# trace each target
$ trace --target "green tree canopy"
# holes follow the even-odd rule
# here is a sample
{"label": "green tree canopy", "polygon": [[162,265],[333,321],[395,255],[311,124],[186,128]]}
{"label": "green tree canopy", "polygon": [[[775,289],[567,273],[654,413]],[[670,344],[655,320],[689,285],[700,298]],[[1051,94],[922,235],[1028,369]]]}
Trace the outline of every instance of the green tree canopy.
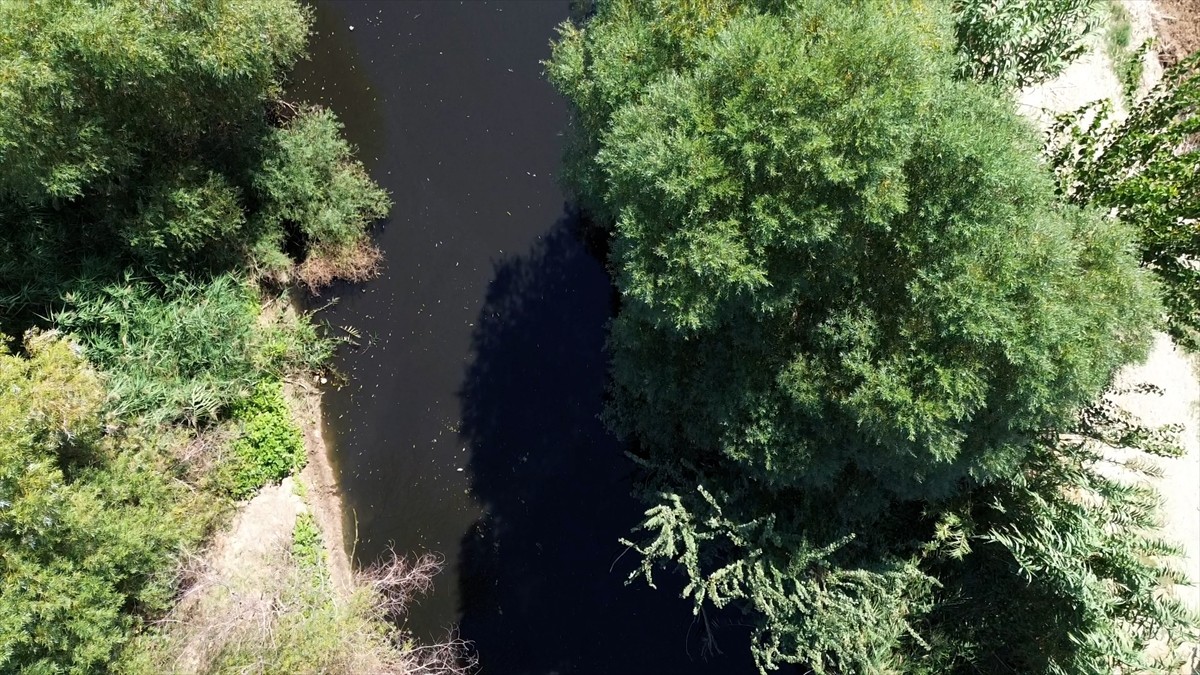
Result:
{"label": "green tree canopy", "polygon": [[647,473],[646,538],[637,542],[648,579],[656,561],[676,561],[686,569],[695,603],[738,603],[756,616],[755,654],[761,667],[799,661],[819,672],[892,672],[924,649],[915,619],[929,612],[936,584],[927,553],[942,503],[1018,475],[1029,454],[1104,390],[1116,368],[1144,356],[1157,313],[1153,284],[1132,255],[1132,234],[1119,222],[1056,201],[1053,179],[1037,159],[1037,134],[989,89],[958,80],[952,17],[945,5],[901,2],[614,2],[604,3],[584,26],[565,26],[547,70],[578,110],[567,175],[593,217],[612,230],[611,264],[623,301],[612,327],[612,428],[633,439]]}
{"label": "green tree canopy", "polygon": [[0,94],[0,196],[35,205],[81,197],[98,190],[119,190],[123,181],[144,168],[147,160],[181,153],[192,156],[241,142],[239,135],[261,118],[264,104],[279,93],[279,76],[303,53],[308,19],[295,3],[254,0],[249,2],[172,0],[165,1],[127,0],[100,3],[35,0],[0,4]]}
{"label": "green tree canopy", "polygon": [[[126,267],[165,280],[181,272],[218,274],[248,263],[264,275],[277,275],[291,267],[281,248],[288,233],[331,261],[322,279],[341,273],[360,276],[375,263],[365,227],[385,214],[391,203],[352,155],[334,115],[327,111],[279,104],[286,72],[303,53],[310,16],[301,4],[274,0],[62,1],[0,2],[0,201],[0,314],[41,313],[79,279],[120,278]],[[6,318],[13,332],[25,325]]]}
{"label": "green tree canopy", "polygon": [[32,673],[101,673],[127,638],[134,621],[130,608],[162,609],[169,600],[169,579],[155,579],[182,542],[195,541],[207,525],[201,504],[206,498],[174,479],[149,438],[103,435],[105,390],[102,379],[81,359],[79,346],[50,334],[31,334],[24,343],[28,357],[0,353],[0,461],[0,635],[0,671]]}

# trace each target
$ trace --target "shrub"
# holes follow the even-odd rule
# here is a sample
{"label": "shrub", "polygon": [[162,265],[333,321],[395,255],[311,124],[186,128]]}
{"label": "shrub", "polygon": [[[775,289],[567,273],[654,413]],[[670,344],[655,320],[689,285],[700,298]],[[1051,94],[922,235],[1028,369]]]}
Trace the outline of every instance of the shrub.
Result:
{"label": "shrub", "polygon": [[957,39],[962,59],[961,72],[964,76],[981,81],[997,82],[1004,86],[1025,87],[1054,77],[1085,52],[1087,39],[1103,18],[1103,0],[954,0]]}
{"label": "shrub", "polygon": [[236,262],[243,257],[237,245],[246,221],[239,191],[222,175],[187,167],[168,172],[145,187],[131,212],[118,212],[114,226],[134,254],[154,268],[166,271],[192,266],[199,267],[207,263]]}
{"label": "shrub", "polygon": [[320,575],[326,574],[325,557],[322,537],[312,513],[307,511],[298,515],[293,531],[292,558],[301,568],[310,569]]}
{"label": "shrub", "polygon": [[149,157],[194,157],[202,149],[210,152],[236,146],[242,134],[261,126],[263,106],[281,90],[281,73],[303,54],[309,16],[298,3],[273,0],[209,2],[118,0],[103,3],[32,0],[0,3],[0,96],[6,103],[0,110],[0,198],[43,204],[98,192],[137,193],[137,172]]}
{"label": "shrub", "polygon": [[320,108],[305,108],[283,128],[274,130],[266,146],[264,161],[254,174],[254,186],[263,205],[260,215],[264,229],[290,227],[308,244],[308,257],[324,259],[339,270],[335,276],[362,274],[361,270],[373,270],[378,257],[369,243],[367,228],[371,222],[385,216],[391,206],[387,194],[370,179],[361,163],[353,158],[353,149],[341,136],[342,126],[333,113]]}
{"label": "shrub", "polygon": [[228,489],[235,498],[246,498],[263,486],[280,480],[304,467],[306,456],[302,434],[291,418],[291,413],[283,398],[281,384],[273,381],[259,382],[251,396],[237,404],[233,410],[233,418],[242,423],[242,435],[233,442],[228,468],[229,476]]}
{"label": "shrub", "polygon": [[195,542],[205,530],[214,512],[214,502],[176,480],[154,435],[133,430],[120,435],[102,435],[104,391],[101,380],[66,341],[45,335],[27,340],[28,359],[0,352],[0,453],[0,672],[50,673],[103,671],[138,623],[137,611],[164,611],[171,600],[170,582],[161,576],[180,547]]}
{"label": "shrub", "polygon": [[1164,73],[1162,81],[1122,120],[1115,120],[1108,102],[1093,104],[1061,117],[1050,135],[1047,151],[1059,174],[1061,191],[1069,200],[1110,210],[1139,233],[1136,243],[1142,264],[1158,277],[1168,318],[1168,330],[1175,341],[1193,349],[1200,348],[1200,267],[1195,263],[1200,255],[1200,228],[1195,227],[1200,214],[1200,147],[1197,142],[1200,120],[1195,111],[1200,104],[1200,53],[1184,60]]}
{"label": "shrub", "polygon": [[[944,569],[931,569],[919,553],[932,537],[939,504],[1019,477],[1037,440],[1072,423],[1079,409],[1101,394],[1118,367],[1144,357],[1158,310],[1152,280],[1130,253],[1131,229],[1097,212],[1060,204],[1031,126],[990,88],[954,77],[954,39],[940,3],[876,1],[662,3],[612,0],[581,28],[565,27],[547,71],[576,107],[582,164],[569,175],[597,177],[575,188],[604,204],[599,216],[612,215],[611,266],[622,298],[610,331],[609,427],[634,441],[648,509],[635,542],[647,580],[659,564],[683,570],[695,613],[732,604],[749,616],[753,655],[762,671],[790,662],[820,674],[915,672]],[[1120,597],[1091,594],[1062,620],[1081,622]],[[1024,621],[1015,608],[996,620]],[[1152,584],[1138,587],[1141,601],[1156,590]]]}

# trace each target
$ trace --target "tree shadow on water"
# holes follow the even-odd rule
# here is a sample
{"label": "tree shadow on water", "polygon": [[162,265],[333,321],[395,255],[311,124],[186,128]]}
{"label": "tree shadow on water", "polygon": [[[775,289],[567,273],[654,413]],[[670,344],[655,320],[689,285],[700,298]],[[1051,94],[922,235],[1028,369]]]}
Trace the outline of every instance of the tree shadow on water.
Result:
{"label": "tree shadow on water", "polygon": [[475,642],[483,672],[501,675],[563,675],[755,673],[747,652],[747,629],[733,625],[718,629],[723,655],[701,658],[703,629],[694,622],[689,603],[677,597],[679,588],[666,574],[659,590],[624,583],[637,558],[617,543],[640,518],[643,509],[630,495],[632,464],[600,420],[606,378],[605,333],[613,302],[608,275],[580,241],[578,219],[569,212],[524,255],[499,261],[473,336],[473,355],[461,392],[463,442],[471,449],[472,490],[486,512],[463,537],[459,569],[462,637]]}

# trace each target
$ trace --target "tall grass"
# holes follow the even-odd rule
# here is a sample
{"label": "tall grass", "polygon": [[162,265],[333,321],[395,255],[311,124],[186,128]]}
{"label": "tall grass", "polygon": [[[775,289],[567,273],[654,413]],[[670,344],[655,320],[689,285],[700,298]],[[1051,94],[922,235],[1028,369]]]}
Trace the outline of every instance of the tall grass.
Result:
{"label": "tall grass", "polygon": [[82,284],[64,295],[64,307],[51,317],[58,327],[77,336],[88,359],[107,373],[111,395],[110,410],[120,415],[137,415],[152,423],[183,422],[195,425],[215,420],[234,402],[250,395],[257,383],[266,378],[279,378],[293,369],[318,366],[330,351],[306,317],[263,320],[258,293],[247,283],[227,274],[205,282],[176,277],[163,284],[127,277],[123,282],[103,285]]}

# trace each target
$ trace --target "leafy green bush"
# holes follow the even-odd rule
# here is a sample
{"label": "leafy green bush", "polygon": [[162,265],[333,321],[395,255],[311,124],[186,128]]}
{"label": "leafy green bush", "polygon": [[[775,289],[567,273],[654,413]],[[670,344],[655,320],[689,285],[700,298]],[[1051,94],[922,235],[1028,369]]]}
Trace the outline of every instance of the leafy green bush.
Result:
{"label": "leafy green bush", "polygon": [[[1192,585],[1181,569],[1182,549],[1161,537],[1162,498],[1143,478],[1163,475],[1152,458],[1181,456],[1178,434],[1183,426],[1149,428],[1107,399],[1085,410],[1069,436],[1057,442],[1050,437],[1035,444],[1021,471],[1008,480],[991,483],[943,505],[928,565],[938,571],[940,599],[929,623],[936,627],[929,641],[949,647],[932,673],[980,672],[980,664],[1003,664],[1002,672],[1041,673],[1185,673],[1182,661],[1200,635],[1195,613],[1187,608],[1173,588]],[[1152,387],[1140,387],[1145,394],[1162,392]]]}
{"label": "leafy green bush", "polygon": [[[385,216],[391,204],[387,194],[370,179],[361,163],[353,158],[353,149],[341,136],[342,126],[333,113],[324,109],[312,107],[303,109],[284,128],[274,130],[266,145],[264,162],[255,172],[254,185],[263,205],[260,214],[265,229],[291,227],[300,233],[309,247],[309,257],[349,265],[340,274],[355,275],[352,252],[370,247],[366,229],[371,222]],[[358,265],[373,266],[374,258],[369,256]]]}
{"label": "leafy green bush", "polygon": [[187,266],[196,267],[223,259],[230,263],[238,261],[242,252],[236,244],[241,239],[246,220],[239,191],[222,174],[200,171],[192,166],[164,173],[144,188],[130,213],[118,212],[114,229],[120,232],[133,254],[152,266],[167,272]]}
{"label": "leafy green bush", "polygon": [[1086,51],[1088,38],[1104,17],[1104,0],[954,0],[956,31],[962,59],[961,71],[963,75],[980,81],[997,82],[1004,86],[1024,87],[1055,77]]}
{"label": "leafy green bush", "polygon": [[115,413],[141,415],[153,422],[181,420],[194,424],[216,419],[231,403],[249,394],[263,377],[278,377],[291,369],[317,366],[330,350],[305,317],[261,321],[258,294],[247,284],[225,274],[205,284],[178,277],[168,282],[165,288],[135,278],[97,288],[83,283],[64,296],[66,307],[52,316],[57,325],[79,337],[88,358],[108,374],[115,399],[110,406]]}
{"label": "leafy green bush", "polygon": [[163,611],[171,600],[171,580],[162,576],[180,547],[196,542],[210,522],[216,503],[176,480],[154,436],[133,431],[120,436],[102,435],[104,391],[101,380],[66,341],[45,335],[27,340],[28,358],[0,353],[0,445],[0,672],[49,673],[102,673],[139,621],[131,611]]}
{"label": "leafy green bush", "polygon": [[303,568],[309,569],[320,575],[326,575],[326,566],[325,553],[321,533],[311,512],[306,511],[298,515],[293,532],[292,555],[294,561]]}
{"label": "leafy green bush", "polygon": [[1196,142],[1200,119],[1195,110],[1200,103],[1200,55],[1193,55],[1165,72],[1162,80],[1124,120],[1115,121],[1108,103],[1095,104],[1059,118],[1046,149],[1059,174],[1061,192],[1073,202],[1114,210],[1117,217],[1138,230],[1137,247],[1143,264],[1158,277],[1168,315],[1168,329],[1174,340],[1194,349],[1200,348],[1200,267],[1195,263],[1200,254],[1200,228],[1195,227],[1200,214],[1200,149]]}
{"label": "leafy green bush", "polygon": [[265,485],[276,482],[301,469],[307,460],[302,435],[292,419],[290,411],[283,398],[281,383],[274,381],[264,381],[257,384],[251,396],[237,403],[233,409],[233,418],[242,424],[242,433],[232,445],[232,455],[225,470],[229,472],[228,489],[235,498],[246,498]]}

